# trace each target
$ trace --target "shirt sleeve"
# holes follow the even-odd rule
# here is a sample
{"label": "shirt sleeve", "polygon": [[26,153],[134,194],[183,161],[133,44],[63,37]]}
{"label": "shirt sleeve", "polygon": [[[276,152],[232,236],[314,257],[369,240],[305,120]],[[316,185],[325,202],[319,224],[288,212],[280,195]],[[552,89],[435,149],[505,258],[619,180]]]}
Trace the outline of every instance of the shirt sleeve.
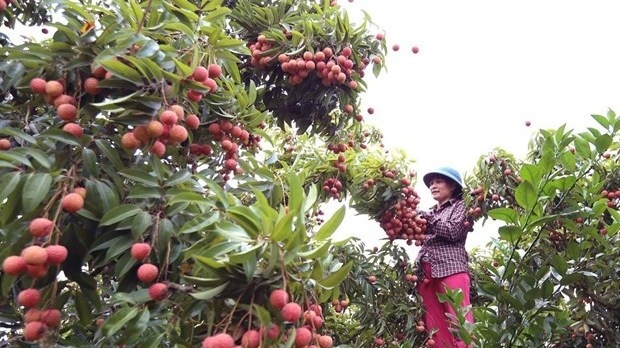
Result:
{"label": "shirt sleeve", "polygon": [[[433,219],[430,223],[428,230],[437,237],[447,240],[451,242],[465,239],[468,232],[472,231],[472,223],[467,219],[465,205],[462,201],[457,201],[451,208],[450,214],[439,214],[433,217]],[[468,224],[464,223],[468,220]]]}

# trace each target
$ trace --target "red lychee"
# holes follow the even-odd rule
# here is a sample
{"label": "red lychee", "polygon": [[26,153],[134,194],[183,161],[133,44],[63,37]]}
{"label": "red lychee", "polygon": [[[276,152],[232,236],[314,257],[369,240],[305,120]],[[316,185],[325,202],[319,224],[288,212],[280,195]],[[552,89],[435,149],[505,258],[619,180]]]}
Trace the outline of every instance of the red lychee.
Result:
{"label": "red lychee", "polygon": [[58,106],[57,111],[58,116],[63,120],[66,121],[74,121],[77,117],[77,109],[74,105],[67,103]]}
{"label": "red lychee", "polygon": [[26,325],[24,329],[24,339],[27,341],[35,341],[41,339],[45,333],[47,329],[44,323],[38,321],[34,321],[27,324]]}
{"label": "red lychee", "polygon": [[47,262],[53,265],[59,265],[63,263],[66,259],[68,255],[68,251],[66,247],[62,245],[48,245],[45,249],[48,255]]}
{"label": "red lychee", "polygon": [[6,274],[14,276],[25,272],[27,268],[27,264],[24,258],[20,256],[16,256],[12,255],[14,256],[9,256],[4,260],[2,265],[2,269]]}
{"label": "red lychee", "polygon": [[202,348],[234,348],[235,344],[234,339],[228,334],[224,333],[220,333],[213,336],[205,338],[202,343]]}
{"label": "red lychee", "polygon": [[46,263],[42,263],[44,264],[28,265],[27,264],[26,272],[30,277],[34,279],[38,279],[42,278],[46,276],[48,272],[48,268]]}
{"label": "red lychee", "polygon": [[281,311],[282,317],[285,321],[292,322],[297,322],[300,318],[302,313],[302,309],[300,305],[294,302],[290,302],[286,304],[283,307]]}
{"label": "red lychee", "polygon": [[9,139],[3,138],[1,139],[0,140],[0,151],[4,151],[9,150],[12,146],[11,142]]}
{"label": "red lychee", "polygon": [[177,124],[179,118],[177,114],[174,111],[170,110],[167,110],[163,111],[159,118],[161,122],[162,123],[168,125],[173,125]]}
{"label": "red lychee", "polygon": [[138,261],[142,261],[149,255],[151,251],[151,247],[149,244],[145,243],[134,243],[131,248],[131,255],[134,259]]}
{"label": "red lychee", "polygon": [[84,198],[86,198],[87,191],[86,193],[86,188],[79,186],[77,187],[75,187],[72,192],[76,193],[83,197]]}
{"label": "red lychee", "polygon": [[45,89],[45,93],[49,96],[53,98],[57,97],[64,93],[64,86],[58,81],[53,80],[51,81],[47,81],[46,84]]}
{"label": "red lychee", "polygon": [[147,124],[146,129],[146,134],[150,137],[155,138],[161,136],[164,132],[164,127],[161,121],[153,120]]}
{"label": "red lychee", "polygon": [[152,146],[150,150],[150,152],[161,158],[162,157],[163,157],[166,151],[165,145],[160,141],[155,141]]}
{"label": "red lychee", "polygon": [[31,245],[33,246],[29,246],[22,250],[21,255],[24,259],[27,265],[41,265],[47,262],[48,255],[45,249],[40,246],[36,245]]}
{"label": "red lychee", "polygon": [[84,198],[80,195],[77,193],[69,193],[61,199],[61,206],[62,206],[64,210],[70,213],[74,213],[78,211],[83,208],[84,204]]}
{"label": "red lychee", "polygon": [[55,327],[59,326],[61,319],[61,314],[60,310],[56,309],[46,309],[48,310],[44,310],[41,314],[41,319],[40,321],[47,325],[49,327]]}
{"label": "red lychee", "polygon": [[192,75],[193,79],[196,81],[201,82],[205,80],[209,77],[208,69],[202,66],[197,66]]}
{"label": "red lychee", "polygon": [[289,296],[288,294],[285,290],[281,289],[277,289],[273,291],[272,291],[269,298],[269,301],[271,305],[278,309],[282,309],[289,301]]}
{"label": "red lychee", "polygon": [[66,132],[67,132],[79,139],[84,135],[83,128],[79,125],[75,123],[70,122],[70,123],[65,124],[62,129]]}
{"label": "red lychee", "polygon": [[193,114],[189,114],[185,119],[185,123],[188,128],[194,130],[199,128],[200,124],[200,120],[197,115]]}
{"label": "red lychee", "polygon": [[137,276],[139,280],[145,283],[150,283],[154,281],[157,277],[159,272],[158,267],[152,264],[143,264],[138,268],[137,272]]}
{"label": "red lychee", "polygon": [[133,132],[129,132],[122,135],[121,139],[121,143],[122,147],[128,150],[133,150],[138,149],[141,145],[141,141],[137,139],[134,133]]}
{"label": "red lychee", "polygon": [[65,104],[70,104],[76,106],[77,106],[77,102],[76,98],[70,95],[63,94],[59,96],[55,98],[54,97],[53,104],[55,108],[58,108],[60,105]]}
{"label": "red lychee", "polygon": [[260,333],[256,330],[247,330],[243,335],[241,339],[241,346],[244,348],[258,348],[260,344],[261,336],[260,338]]}
{"label": "red lychee", "polygon": [[46,85],[47,81],[41,78],[33,78],[30,82],[30,87],[32,92],[38,94],[45,94],[46,90]]}
{"label": "red lychee", "polygon": [[54,225],[52,221],[46,218],[35,218],[30,222],[29,226],[29,230],[31,234],[35,237],[44,237],[48,235],[52,232]]}
{"label": "red lychee", "polygon": [[298,348],[305,347],[311,342],[312,338],[312,334],[310,330],[305,327],[298,327],[297,329],[296,327],[295,346]]}
{"label": "red lychee", "polygon": [[24,323],[28,323],[36,321],[41,321],[41,317],[43,312],[39,309],[35,308],[30,308],[25,312],[23,320],[24,320]]}
{"label": "red lychee", "polygon": [[37,306],[41,298],[40,290],[33,288],[23,289],[18,295],[17,298],[17,303],[21,306],[27,308],[31,308]]}
{"label": "red lychee", "polygon": [[417,46],[413,46],[412,48],[412,52],[415,54],[417,54],[419,52],[419,48]]}
{"label": "red lychee", "polygon": [[99,85],[99,81],[98,79],[93,77],[90,77],[85,80],[84,81],[83,86],[86,93],[92,95],[96,95],[100,93]]}
{"label": "red lychee", "polygon": [[166,298],[167,296],[168,287],[166,284],[162,283],[155,283],[150,286],[148,292],[151,299],[156,301],[160,301]]}
{"label": "red lychee", "polygon": [[322,336],[319,336],[317,342],[318,340],[319,347],[324,348],[332,348],[333,346],[333,340],[331,336],[324,335],[320,335]]}
{"label": "red lychee", "polygon": [[184,142],[187,138],[188,136],[188,132],[186,128],[184,126],[176,124],[177,125],[173,125],[170,129],[170,141],[174,143],[180,143]]}
{"label": "red lychee", "polygon": [[208,76],[214,78],[220,77],[222,73],[222,71],[221,67],[217,64],[210,64],[208,67]]}

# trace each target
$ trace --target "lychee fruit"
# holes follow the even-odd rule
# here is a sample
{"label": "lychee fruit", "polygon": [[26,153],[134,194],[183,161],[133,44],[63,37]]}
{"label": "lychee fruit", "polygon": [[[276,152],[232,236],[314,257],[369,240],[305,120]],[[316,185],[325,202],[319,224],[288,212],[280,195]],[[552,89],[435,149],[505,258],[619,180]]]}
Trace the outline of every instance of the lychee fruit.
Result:
{"label": "lychee fruit", "polygon": [[91,64],[91,71],[94,77],[100,79],[104,79],[107,72],[104,67],[100,66],[95,68]]}
{"label": "lychee fruit", "polygon": [[160,141],[155,141],[152,146],[150,150],[150,152],[154,154],[158,157],[163,157],[166,151],[165,145]]}
{"label": "lychee fruit", "polygon": [[141,141],[137,139],[134,133],[133,132],[129,132],[122,135],[121,139],[121,143],[122,147],[128,150],[133,150],[138,149],[141,145]]}
{"label": "lychee fruit", "polygon": [[24,258],[20,256],[9,256],[3,261],[2,268],[3,272],[9,275],[15,276],[25,272],[27,268],[27,264]]}
{"label": "lychee fruit", "polygon": [[29,265],[28,264],[26,268],[26,272],[31,278],[35,279],[39,279],[45,277],[48,273],[48,268],[46,263],[42,263],[44,264]]}
{"label": "lychee fruit", "polygon": [[70,213],[74,213],[78,211],[83,208],[84,204],[84,198],[80,195],[77,193],[69,193],[61,199],[61,205],[64,210]]}
{"label": "lychee fruit", "polygon": [[52,232],[54,225],[52,221],[46,218],[35,218],[30,222],[29,226],[29,230],[31,234],[35,237],[44,237],[48,235]]}
{"label": "lychee fruit", "polygon": [[221,67],[217,64],[210,64],[208,67],[208,76],[214,78],[220,77],[222,73],[222,71]]}
{"label": "lychee fruit", "polygon": [[159,119],[163,124],[170,125],[174,125],[178,123],[178,121],[179,117],[178,117],[177,113],[171,110],[166,110],[164,111],[163,111],[159,118]]}
{"label": "lychee fruit", "polygon": [[58,81],[53,80],[51,81],[47,81],[45,87],[45,94],[53,98],[57,97],[64,93],[64,86]]}
{"label": "lychee fruit", "polygon": [[98,79],[93,77],[90,77],[83,81],[83,86],[86,93],[92,95],[96,95],[100,93],[99,85],[99,81]]}
{"label": "lychee fruit", "polygon": [[243,335],[241,339],[241,346],[244,348],[258,348],[260,344],[261,336],[260,338],[260,333],[256,330],[247,330]]}
{"label": "lychee fruit", "polygon": [[55,108],[57,108],[61,105],[64,104],[70,104],[76,106],[77,106],[77,102],[76,98],[70,95],[64,94],[61,95],[53,99],[53,104]]}
{"label": "lychee fruit", "polygon": [[331,336],[324,335],[320,335],[322,336],[319,336],[317,342],[318,340],[319,347],[324,348],[332,348],[333,346],[333,340]]}
{"label": "lychee fruit", "polygon": [[312,338],[312,334],[310,330],[308,328],[304,327],[298,327],[297,329],[296,327],[295,346],[299,348],[304,347],[305,347],[311,342]]}
{"label": "lychee fruit", "polygon": [[61,245],[48,245],[45,249],[48,255],[47,262],[53,265],[59,265],[63,263],[66,259],[68,255],[68,251],[66,247]]}
{"label": "lychee fruit", "polygon": [[151,247],[149,244],[145,243],[134,243],[131,248],[131,257],[138,261],[142,261],[149,255],[151,251]]}
{"label": "lychee fruit", "polygon": [[235,348],[235,343],[233,337],[228,334],[224,333],[220,333],[213,336],[205,338],[202,343],[202,348]]}
{"label": "lychee fruit", "polygon": [[174,112],[175,112],[178,118],[178,120],[184,120],[185,116],[185,111],[183,107],[181,105],[177,104],[172,104],[174,105],[170,105],[169,109]]}
{"label": "lychee fruit", "polygon": [[24,339],[27,341],[35,341],[41,339],[45,333],[47,329],[44,323],[43,323],[39,321],[34,321],[27,324],[26,325],[24,329]]}
{"label": "lychee fruit", "polygon": [[46,309],[48,310],[44,310],[41,314],[41,319],[40,321],[47,325],[49,327],[58,327],[61,321],[61,314],[60,310],[56,309]]}
{"label": "lychee fruit", "polygon": [[69,133],[79,139],[83,136],[84,132],[82,127],[75,123],[72,122],[65,124],[62,128],[64,131]]}
{"label": "lychee fruit", "polygon": [[279,326],[271,322],[267,328],[263,327],[261,327],[261,333],[265,333],[266,331],[266,337],[270,340],[274,340],[278,337],[280,333],[280,329]]}
{"label": "lychee fruit", "polygon": [[215,80],[211,78],[207,78],[204,82],[203,80],[203,85],[207,87],[209,89],[209,93],[213,93],[217,91],[218,86],[216,81]]}
{"label": "lychee fruit", "polygon": [[39,309],[35,308],[30,308],[25,312],[23,320],[24,320],[24,323],[28,323],[36,321],[41,321],[41,317],[43,312]]}
{"label": "lychee fruit", "polygon": [[168,287],[166,284],[162,283],[155,283],[150,286],[148,290],[149,295],[151,299],[156,301],[160,301],[166,298],[167,296]]}
{"label": "lychee fruit", "polygon": [[200,120],[197,115],[193,114],[191,114],[187,116],[184,121],[187,128],[194,130],[199,128],[200,124]]}
{"label": "lychee fruit", "polygon": [[57,111],[58,116],[63,120],[66,121],[74,121],[77,117],[77,109],[74,105],[67,103],[58,106]]}
{"label": "lychee fruit", "polygon": [[150,283],[154,281],[157,277],[159,272],[158,267],[152,264],[143,264],[138,268],[137,272],[137,276],[139,280],[145,283]]}
{"label": "lychee fruit", "polygon": [[135,127],[132,132],[134,135],[134,137],[142,143],[146,143],[150,139],[150,135],[147,133],[147,129],[146,125],[140,125],[136,127]]}
{"label": "lychee fruit", "polygon": [[[164,126],[161,121],[153,120],[147,124],[146,128],[146,132],[149,137],[155,138],[161,136],[164,132]],[[176,118],[176,113],[175,116]]]}
{"label": "lychee fruit", "polygon": [[46,85],[47,81],[41,78],[33,78],[30,82],[30,88],[33,93],[40,94],[45,94],[46,90]]}
{"label": "lychee fruit", "polygon": [[282,317],[285,321],[290,322],[297,322],[300,318],[302,313],[302,309],[300,305],[294,302],[290,302],[286,304],[285,304],[281,310]]}
{"label": "lychee fruit", "polygon": [[3,138],[1,139],[0,140],[0,151],[4,151],[9,150],[12,146],[12,145],[9,139]]}
{"label": "lychee fruit", "polygon": [[419,52],[419,48],[417,46],[413,46],[412,48],[412,52],[415,54],[417,54]]}
{"label": "lychee fruit", "polygon": [[47,262],[48,256],[46,250],[42,247],[37,245],[29,246],[22,250],[21,255],[24,259],[27,265],[41,265]]}
{"label": "lychee fruit", "polygon": [[41,298],[40,290],[33,288],[23,289],[18,295],[17,298],[17,303],[21,306],[27,308],[31,308],[37,306]]}
{"label": "lychee fruit", "polygon": [[87,194],[86,188],[79,186],[78,186],[74,188],[72,192],[78,194],[84,198],[86,198],[86,194]]}
{"label": "lychee fruit", "polygon": [[278,309],[282,309],[289,301],[289,296],[288,294],[285,290],[281,289],[277,289],[273,291],[272,291],[269,298],[269,301],[271,305]]}
{"label": "lychee fruit", "polygon": [[196,81],[201,82],[205,80],[205,79],[209,77],[208,69],[202,66],[197,66],[192,75],[193,79]]}
{"label": "lychee fruit", "polygon": [[174,143],[181,143],[186,140],[188,136],[188,132],[186,128],[181,125],[175,124],[177,125],[173,125],[170,129],[170,141]]}

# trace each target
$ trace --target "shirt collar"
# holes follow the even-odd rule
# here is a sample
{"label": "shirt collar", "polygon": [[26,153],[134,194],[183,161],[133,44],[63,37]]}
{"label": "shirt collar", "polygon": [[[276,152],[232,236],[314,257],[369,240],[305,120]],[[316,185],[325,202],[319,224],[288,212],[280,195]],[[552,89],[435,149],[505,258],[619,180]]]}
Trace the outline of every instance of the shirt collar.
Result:
{"label": "shirt collar", "polygon": [[432,209],[435,211],[437,211],[449,206],[453,205],[458,199],[459,198],[452,198],[442,204],[441,206],[438,204],[434,205]]}

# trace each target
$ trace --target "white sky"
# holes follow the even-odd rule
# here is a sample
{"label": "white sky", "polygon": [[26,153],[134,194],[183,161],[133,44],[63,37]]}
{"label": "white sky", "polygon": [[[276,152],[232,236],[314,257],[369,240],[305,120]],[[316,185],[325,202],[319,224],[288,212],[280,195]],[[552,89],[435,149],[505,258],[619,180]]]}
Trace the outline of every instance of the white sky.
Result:
{"label": "white sky", "polygon": [[[384,131],[384,141],[387,148],[403,148],[416,162],[415,168],[420,174],[441,164],[450,164],[462,172],[471,171],[480,155],[487,153],[499,146],[521,158],[526,154],[528,142],[538,128],[556,128],[564,124],[579,131],[595,124],[589,114],[605,114],[609,108],[620,114],[620,42],[618,23],[620,16],[620,1],[527,0],[511,1],[485,0],[435,0],[431,1],[357,0],[351,3],[338,0],[354,19],[364,8],[385,33],[390,50],[387,56],[388,72],[371,81],[362,103],[362,111],[371,106],[376,110],[373,116],[365,115],[366,120],[379,126]],[[343,236],[349,233],[364,237],[369,245],[381,245],[379,239],[385,236],[378,226],[371,225],[366,217],[353,217],[351,211],[345,221],[347,228],[337,233]],[[486,243],[491,236],[497,236],[496,228],[488,223],[483,229],[480,225],[468,238],[468,248]],[[420,179],[416,187],[422,194],[422,206],[427,207],[434,203]],[[419,54],[411,53],[411,46],[419,46]],[[400,51],[391,50],[392,44],[400,44]],[[529,120],[532,124],[528,129],[524,122]]]}

